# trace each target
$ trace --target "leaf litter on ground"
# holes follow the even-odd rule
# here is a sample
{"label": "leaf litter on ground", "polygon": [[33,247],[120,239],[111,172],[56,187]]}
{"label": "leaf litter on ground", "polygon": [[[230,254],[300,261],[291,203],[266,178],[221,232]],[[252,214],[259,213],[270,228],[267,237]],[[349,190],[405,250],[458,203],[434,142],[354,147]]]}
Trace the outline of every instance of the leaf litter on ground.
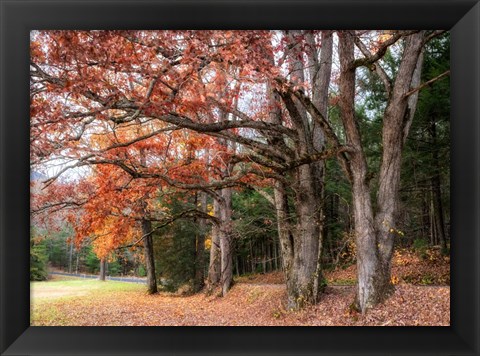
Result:
{"label": "leaf litter on ground", "polygon": [[236,278],[233,287],[225,297],[220,297],[218,292],[208,295],[204,293],[189,295],[162,292],[148,296],[143,285],[109,281],[72,279],[56,276],[52,281],[32,283],[31,325],[120,326],[181,326],[185,325],[236,326],[450,326],[450,260],[435,250],[428,250],[421,255],[408,250],[397,250],[393,258],[392,279],[395,285],[395,291],[387,300],[364,315],[357,313],[350,308],[355,292],[356,265],[324,272],[329,285],[318,304],[309,306],[299,311],[289,311],[286,307],[286,293],[283,272],[276,272],[243,276]]}

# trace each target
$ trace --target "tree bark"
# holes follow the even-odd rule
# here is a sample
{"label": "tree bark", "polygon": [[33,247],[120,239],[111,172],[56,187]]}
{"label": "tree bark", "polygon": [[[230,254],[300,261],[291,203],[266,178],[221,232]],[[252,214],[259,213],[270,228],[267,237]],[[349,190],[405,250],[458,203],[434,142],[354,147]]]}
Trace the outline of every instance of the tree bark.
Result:
{"label": "tree bark", "polygon": [[[196,236],[195,257],[195,265],[194,288],[194,292],[198,292],[204,287],[205,283],[205,278],[204,274],[205,268],[205,242],[206,226],[207,224],[205,219],[200,219],[199,223],[199,230]],[[204,192],[198,192],[199,200],[200,210],[206,213],[207,211],[207,194]]]}
{"label": "tree bark", "polygon": [[396,228],[396,218],[401,162],[401,155],[405,136],[407,136],[410,116],[407,110],[408,98],[404,96],[410,88],[423,43],[424,32],[419,32],[407,37],[402,59],[385,112],[382,136],[383,153],[379,177],[379,189],[377,199],[378,212],[374,213],[371,200],[371,193],[367,177],[367,165],[362,145],[358,123],[355,118],[354,106],[355,90],[355,69],[352,65],[354,61],[354,38],[351,32],[346,31],[339,34],[339,51],[341,72],[339,82],[340,95],[339,106],[348,144],[354,149],[349,162],[352,174],[352,189],[357,252],[357,290],[355,304],[362,313],[386,298],[393,289],[391,282],[391,260],[393,253],[393,245]]}
{"label": "tree bark", "polygon": [[145,265],[147,277],[147,294],[153,294],[158,292],[157,286],[155,268],[154,252],[153,248],[152,225],[151,221],[144,218],[141,222],[142,231],[142,235],[146,236],[143,241],[144,251],[144,255]]}
{"label": "tree bark", "polygon": [[[292,173],[294,179],[293,190],[295,202],[295,228],[290,222],[288,216],[288,199],[286,187],[280,183],[276,185],[275,194],[280,241],[287,285],[288,305],[289,309],[298,309],[307,304],[317,303],[322,285],[321,261],[323,220],[323,161],[302,165],[294,169]],[[326,116],[328,93],[328,86],[330,79],[332,48],[332,40],[331,33],[325,31],[322,36],[322,53],[319,61],[313,34],[296,31],[287,31],[287,37],[290,43],[289,50],[289,60],[292,82],[302,84],[305,79],[305,67],[302,60],[301,38],[305,33],[309,46],[309,57],[310,76],[313,90],[312,97],[322,114]],[[297,159],[320,152],[324,149],[325,140],[323,131],[320,126],[313,123],[308,116],[305,108],[296,98],[283,94],[282,99],[289,114],[298,137],[295,153]],[[273,95],[271,106],[275,106]]]}
{"label": "tree bark", "polygon": [[420,54],[423,47],[424,30],[409,36],[405,39],[405,47],[397,75],[392,90],[392,94],[385,110],[382,137],[383,152],[379,178],[379,189],[377,199],[378,211],[375,218],[377,233],[377,240],[382,272],[378,275],[381,282],[377,292],[373,292],[372,295],[377,294],[376,300],[384,299],[379,294],[386,290],[391,290],[391,261],[393,253],[394,239],[397,229],[397,218],[398,192],[400,184],[400,177],[403,145],[409,129],[411,118],[410,113],[415,112],[415,106],[405,95],[410,89],[414,78],[422,74],[417,64],[423,60]]}
{"label": "tree bark", "polygon": [[72,273],[73,265],[73,256],[74,244],[73,239],[71,242],[70,240],[69,257],[69,270],[68,268],[69,273]]}
{"label": "tree bark", "polygon": [[231,287],[233,279],[233,264],[232,241],[232,199],[232,188],[225,188],[221,190],[221,197],[220,204],[221,208],[220,215],[221,219],[220,228],[220,243],[221,265],[221,279],[222,295],[225,296]]}
{"label": "tree bark", "polygon": [[[157,286],[155,266],[154,252],[153,243],[152,228],[152,224],[150,220],[145,218],[141,220],[141,229],[143,238],[144,254],[145,266],[147,277],[147,293],[152,294],[157,293],[158,289]],[[145,200],[141,200],[141,206],[144,216],[148,216],[147,203]],[[146,159],[144,151],[140,149],[140,161],[142,166],[146,166]]]}
{"label": "tree bark", "polygon": [[422,236],[425,237],[429,236],[431,241],[430,230],[430,218],[429,197],[428,199],[429,193],[427,187],[426,188],[422,182],[422,213],[420,221],[420,226],[422,226],[421,230],[422,232]]}
{"label": "tree bark", "polygon": [[[438,152],[435,148],[432,153],[433,158],[434,170],[434,175],[431,180],[434,209],[435,222],[438,239],[441,245],[442,253],[447,254],[447,247],[445,229],[444,216],[444,212],[442,200],[441,183],[441,177],[440,164],[439,159]],[[435,147],[437,143],[437,135],[435,118],[433,118],[430,127],[430,134],[432,138],[432,145]]]}
{"label": "tree bark", "polygon": [[101,281],[105,281],[106,279],[106,262],[105,258],[102,258],[100,261],[100,265],[99,280]]}
{"label": "tree bark", "polygon": [[[207,285],[208,292],[212,292],[215,288],[220,282],[221,269],[220,260],[221,262],[220,253],[220,227],[216,224],[212,224],[211,239],[210,258]],[[213,203],[214,217],[220,217],[220,205],[218,199],[214,199]]]}
{"label": "tree bark", "polygon": [[[286,181],[291,180],[291,190],[283,180],[276,180],[274,187],[274,192],[282,265],[286,279],[289,309],[297,309],[306,304],[316,304],[322,286],[321,265],[323,210],[323,161],[299,165],[291,171],[282,175]],[[322,37],[322,52],[319,60],[313,32],[286,31],[286,38],[289,43],[287,53],[291,82],[302,86],[305,80],[305,66],[302,59],[304,54],[303,45],[309,46],[308,54],[310,80],[312,85],[312,97],[322,114],[326,116],[328,95],[328,87],[330,79],[332,51],[332,39],[331,32],[323,32]],[[320,152],[324,149],[325,141],[323,129],[312,121],[303,105],[292,93],[276,92],[270,87],[270,121],[281,126],[283,119],[280,104],[281,98],[287,110],[296,134],[293,151],[296,160]],[[267,143],[282,152],[289,152],[288,145],[281,136],[270,136]],[[294,209],[290,209],[288,202],[291,192],[295,202]],[[273,62],[273,55],[269,61]]]}
{"label": "tree bark", "polygon": [[385,278],[384,269],[380,264],[376,239],[376,233],[374,223],[374,216],[367,178],[367,164],[361,140],[358,123],[355,117],[354,106],[355,90],[355,68],[350,67],[354,60],[354,38],[350,32],[345,31],[339,34],[340,77],[339,82],[340,97],[339,106],[348,144],[355,149],[351,154],[349,162],[352,174],[352,188],[354,221],[357,252],[357,285],[356,302],[357,306],[362,312],[379,301],[378,297],[384,295],[383,284]]}

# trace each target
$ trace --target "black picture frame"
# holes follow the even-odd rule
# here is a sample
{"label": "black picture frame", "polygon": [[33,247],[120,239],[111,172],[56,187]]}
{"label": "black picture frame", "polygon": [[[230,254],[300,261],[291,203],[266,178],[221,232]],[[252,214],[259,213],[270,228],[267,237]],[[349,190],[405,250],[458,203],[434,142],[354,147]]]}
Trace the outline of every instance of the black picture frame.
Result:
{"label": "black picture frame", "polygon": [[[479,271],[479,212],[480,56],[480,3],[470,0],[392,1],[362,0],[317,1],[313,0],[209,0],[148,1],[118,0],[81,1],[75,0],[0,0],[1,52],[1,110],[0,133],[1,137],[0,224],[1,229],[0,332],[0,351],[2,355],[115,355],[252,354],[301,355],[305,354],[384,355],[479,355],[480,276]],[[288,29],[451,29],[451,56],[452,110],[451,131],[452,147],[451,212],[452,216],[451,321],[451,327],[396,327],[392,328],[312,327],[134,327],[30,327],[29,312],[30,308],[28,271],[29,257],[29,31],[34,29]]]}

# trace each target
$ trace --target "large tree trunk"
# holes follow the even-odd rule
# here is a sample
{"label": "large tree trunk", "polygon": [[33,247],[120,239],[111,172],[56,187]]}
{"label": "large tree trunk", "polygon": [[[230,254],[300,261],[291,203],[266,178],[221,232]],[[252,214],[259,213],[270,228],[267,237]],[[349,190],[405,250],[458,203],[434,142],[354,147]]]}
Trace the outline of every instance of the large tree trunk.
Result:
{"label": "large tree trunk", "polygon": [[367,164],[361,141],[359,129],[354,110],[355,86],[355,69],[350,67],[354,59],[354,37],[348,32],[341,32],[339,36],[340,76],[339,82],[340,96],[339,106],[348,144],[354,149],[350,156],[350,166],[352,174],[352,186],[353,208],[357,254],[357,288],[356,299],[357,307],[363,311],[367,307],[377,303],[377,292],[373,293],[383,285],[384,276],[380,261],[376,244],[376,233],[374,223],[374,216],[367,178]]}
{"label": "large tree trunk", "polygon": [[152,231],[152,225],[150,220],[143,219],[141,223],[142,231],[142,235],[146,236],[143,241],[144,251],[144,257],[147,276],[147,293],[152,294],[157,293],[157,286],[155,268]]}
{"label": "large tree trunk", "polygon": [[275,203],[283,269],[285,273],[288,299],[288,309],[298,309],[307,304],[313,304],[317,302],[322,285],[321,280],[320,256],[321,246],[321,224],[317,211],[310,208],[317,205],[313,189],[314,185],[313,179],[298,179],[303,184],[298,184],[297,191],[296,210],[297,222],[293,228],[288,204],[287,187],[281,182],[276,182],[274,187]]}
{"label": "large tree trunk", "polygon": [[[321,51],[319,62],[316,43],[313,35],[308,31],[306,39],[311,48],[307,53],[310,76],[310,80],[312,88],[312,102],[317,108],[324,118],[328,120],[328,90],[330,82],[332,64],[333,44],[333,31],[322,31],[321,38]],[[324,187],[325,171],[325,162],[321,160],[312,163],[313,187],[315,193],[318,228],[317,232],[319,237],[316,260],[317,267],[315,272],[314,287],[314,295],[318,295],[322,288],[323,279],[321,262],[322,256],[324,236],[324,209],[325,191]],[[317,121],[311,120],[312,129],[313,151],[316,153],[322,152],[325,148],[325,133]]]}
{"label": "large tree trunk", "polygon": [[[324,163],[319,161],[301,165],[293,170],[291,178],[286,174],[285,179],[294,179],[293,190],[287,190],[285,183],[280,181],[275,182],[274,192],[280,244],[284,271],[286,278],[288,301],[288,308],[297,309],[307,304],[317,303],[322,285],[321,255],[322,249],[323,213],[322,209],[323,195]],[[314,103],[325,117],[327,113],[328,85],[330,80],[332,49],[332,37],[330,32],[324,32],[322,36],[322,53],[319,62],[316,44],[312,32],[288,31],[287,38],[290,43],[288,55],[292,82],[302,84],[305,80],[305,67],[302,59],[304,38],[310,47],[308,52],[309,68]],[[308,117],[305,107],[295,98],[287,94],[280,94],[292,121],[294,129],[298,136],[294,153],[297,159],[310,156],[323,151],[325,142],[323,130]],[[275,123],[282,122],[281,113],[276,95],[272,94],[270,98],[271,116],[271,121]],[[295,207],[295,219],[289,216],[288,197],[289,192],[294,193]],[[284,141],[278,138],[270,138],[270,143],[282,149],[285,145]]]}
{"label": "large tree trunk", "polygon": [[[152,228],[152,224],[150,220],[146,218],[141,220],[141,229],[143,238],[144,253],[145,267],[147,275],[147,294],[153,294],[158,292],[157,286],[155,266],[154,253],[153,243]],[[142,166],[146,166],[146,159],[144,151],[140,149],[140,161]],[[147,203],[144,199],[141,204],[144,216],[148,216]]]}
{"label": "large tree trunk", "polygon": [[378,248],[382,271],[382,284],[371,295],[381,294],[386,290],[391,290],[391,262],[393,253],[394,241],[397,231],[397,217],[398,193],[400,185],[400,177],[403,145],[408,134],[408,130],[416,108],[405,94],[411,89],[412,83],[418,83],[422,68],[418,68],[423,59],[420,55],[423,46],[424,32],[420,31],[406,38],[405,48],[397,75],[393,87],[392,94],[385,111],[382,138],[383,151],[379,179],[379,188],[377,200],[378,211],[375,218]]}
{"label": "large tree trunk", "polygon": [[383,261],[380,257],[380,251],[376,236],[378,229],[373,223],[374,217],[370,195],[370,189],[366,183],[365,178],[360,175],[355,174],[352,191],[354,208],[354,218],[356,242],[357,254],[357,288],[355,304],[357,308],[363,312],[384,300],[389,295],[392,290],[392,285],[390,282],[390,266]]}
{"label": "large tree trunk", "polygon": [[[207,285],[207,290],[211,293],[220,282],[221,269],[220,260],[221,262],[220,253],[220,227],[216,224],[212,225],[211,237],[210,258],[208,274]],[[216,218],[220,217],[220,205],[218,199],[214,199],[213,204],[213,213]]]}
{"label": "large tree trunk", "polygon": [[[206,223],[206,219],[200,219],[199,224],[199,230],[196,235],[195,258],[195,265],[194,288],[194,292],[200,291],[204,287],[205,281],[204,283],[205,259],[205,245]],[[206,213],[207,211],[207,195],[205,192],[201,192],[197,194],[199,195],[200,210]]]}
{"label": "large tree trunk", "polygon": [[222,295],[225,296],[230,288],[233,280],[233,266],[232,235],[232,199],[232,188],[223,188],[221,191],[221,198],[220,202],[221,206],[220,217],[221,217],[220,230],[220,243],[221,265],[221,279]]}
{"label": "large tree trunk", "polygon": [[301,167],[298,173],[298,191],[296,191],[296,203],[297,223],[294,241],[294,255],[292,271],[288,277],[295,291],[293,295],[289,295],[289,308],[297,308],[301,307],[305,304],[313,304],[317,302],[319,297],[321,282],[321,242],[322,223],[320,215],[320,206],[321,202],[318,199],[313,172],[313,167],[305,165]]}
{"label": "large tree trunk", "polygon": [[288,303],[289,307],[294,307],[297,293],[296,290],[296,284],[291,277],[293,273],[294,250],[294,238],[292,233],[287,193],[285,184],[279,181],[276,181],[274,187],[274,194],[277,219],[277,224],[282,262],[282,265],[286,280]]}
{"label": "large tree trunk", "polygon": [[[404,142],[412,116],[410,114],[412,107],[407,112],[408,98],[404,95],[410,90],[423,42],[423,32],[415,33],[407,38],[402,59],[388,103],[385,111],[382,136],[383,152],[379,178],[379,188],[377,200],[378,211],[375,215],[372,208],[371,196],[367,178],[367,165],[354,110],[355,86],[354,47],[354,40],[351,32],[341,32],[339,39],[339,51],[341,71],[339,82],[340,94],[339,105],[348,143],[354,150],[350,159],[350,166],[352,174],[352,187],[357,253],[357,280],[356,306],[363,312],[385,299],[393,289],[391,282],[391,261],[393,253],[394,238],[396,231],[396,219],[398,192],[400,181],[401,155]],[[416,75],[420,75],[419,69]]]}

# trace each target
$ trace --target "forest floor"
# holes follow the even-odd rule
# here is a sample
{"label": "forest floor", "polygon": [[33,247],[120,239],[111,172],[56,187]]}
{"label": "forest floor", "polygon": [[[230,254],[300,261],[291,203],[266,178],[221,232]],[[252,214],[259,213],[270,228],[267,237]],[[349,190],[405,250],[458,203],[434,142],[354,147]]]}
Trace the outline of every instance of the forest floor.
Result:
{"label": "forest floor", "polygon": [[55,275],[50,281],[32,283],[31,325],[125,326],[156,325],[193,325],[238,326],[245,325],[268,326],[400,326],[406,325],[441,326],[450,326],[449,260],[440,256],[426,256],[420,258],[413,254],[399,252],[394,258],[393,280],[396,284],[396,290],[388,300],[363,316],[349,309],[354,295],[355,268],[351,266],[326,273],[326,278],[332,285],[327,288],[319,303],[299,311],[287,311],[285,307],[286,293],[281,273],[246,276],[237,279],[233,287],[226,297],[208,296],[204,294],[182,295],[162,292],[154,295],[146,295],[144,286],[138,284],[110,281],[87,280]]}

